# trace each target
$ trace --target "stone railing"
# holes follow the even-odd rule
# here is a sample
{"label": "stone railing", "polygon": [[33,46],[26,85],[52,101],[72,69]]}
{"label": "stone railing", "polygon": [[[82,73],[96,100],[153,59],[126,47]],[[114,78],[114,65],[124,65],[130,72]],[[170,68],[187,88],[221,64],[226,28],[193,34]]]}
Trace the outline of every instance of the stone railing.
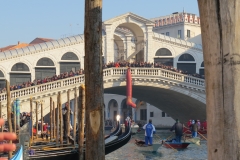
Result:
{"label": "stone railing", "polygon": [[[190,86],[193,86],[197,88],[202,88],[200,89],[205,90],[205,80],[182,74],[163,69],[159,68],[131,68],[131,72],[133,80],[136,79],[145,79],[154,78],[156,79],[163,78],[167,81],[168,79],[169,81],[174,80],[175,83],[182,84]],[[85,79],[84,75],[80,75],[78,76],[70,77],[68,78],[59,80],[52,82],[42,84],[17,90],[11,91],[11,98],[18,98],[26,96],[36,96],[39,94],[50,94],[54,92],[56,92],[56,90],[67,88],[72,88],[77,85],[84,83]],[[109,79],[125,78],[126,72],[126,68],[109,68],[103,70],[103,80],[105,81]],[[7,100],[7,96],[6,93],[1,93],[0,96],[0,101],[2,102]]]}

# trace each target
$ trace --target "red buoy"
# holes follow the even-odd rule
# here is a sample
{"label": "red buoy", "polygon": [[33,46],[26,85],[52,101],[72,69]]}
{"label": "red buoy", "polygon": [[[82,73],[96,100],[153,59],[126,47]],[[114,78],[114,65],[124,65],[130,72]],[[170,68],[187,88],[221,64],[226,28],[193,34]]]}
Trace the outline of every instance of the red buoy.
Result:
{"label": "red buoy", "polygon": [[127,82],[126,87],[126,94],[127,98],[126,103],[127,105],[132,107],[135,108],[136,108],[136,104],[132,102],[132,80],[130,68],[127,69],[126,78]]}

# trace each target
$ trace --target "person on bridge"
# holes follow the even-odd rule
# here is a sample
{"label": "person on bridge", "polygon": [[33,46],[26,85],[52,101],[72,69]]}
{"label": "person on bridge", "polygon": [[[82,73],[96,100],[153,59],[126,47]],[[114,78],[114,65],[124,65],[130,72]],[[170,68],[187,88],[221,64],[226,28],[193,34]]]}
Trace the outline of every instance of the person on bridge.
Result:
{"label": "person on bridge", "polygon": [[143,128],[145,131],[145,146],[148,146],[148,142],[149,142],[149,146],[152,146],[152,142],[153,134],[157,133],[156,132],[154,125],[153,126],[152,121],[153,120],[149,119],[149,123],[145,124],[143,127]]}
{"label": "person on bridge", "polygon": [[170,130],[171,131],[175,131],[176,138],[176,142],[181,143],[181,139],[183,135],[183,127],[184,129],[183,123],[182,125],[178,119],[176,119],[176,123],[174,124]]}

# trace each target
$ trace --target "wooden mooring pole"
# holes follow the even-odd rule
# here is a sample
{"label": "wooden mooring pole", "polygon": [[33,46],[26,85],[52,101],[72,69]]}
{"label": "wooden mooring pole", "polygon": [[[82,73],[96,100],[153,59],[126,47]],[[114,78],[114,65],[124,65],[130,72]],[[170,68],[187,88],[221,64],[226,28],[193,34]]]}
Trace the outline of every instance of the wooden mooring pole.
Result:
{"label": "wooden mooring pole", "polygon": [[79,160],[84,160],[83,150],[84,144],[84,137],[85,121],[85,98],[86,100],[85,95],[85,89],[84,85],[81,85],[79,88],[79,94],[78,111],[78,116],[79,114],[78,119],[79,125],[78,129],[79,135],[78,139],[79,141],[78,140],[79,148]]}
{"label": "wooden mooring pole", "polygon": [[37,101],[35,102],[36,106],[36,140],[38,137],[38,102]]}
{"label": "wooden mooring pole", "polygon": [[67,106],[64,107],[67,107],[66,118],[64,121],[65,125],[64,131],[66,135],[63,136],[66,136],[67,144],[69,144],[70,129],[70,115],[71,111],[70,106],[70,88],[67,92]]}
{"label": "wooden mooring pole", "polygon": [[[12,110],[11,105],[11,100],[10,89],[10,85],[8,81],[6,79],[6,83],[7,97],[7,118],[8,122],[9,132],[12,133],[12,128],[11,113]],[[12,154],[13,152],[11,151],[9,152],[8,153],[8,159],[12,158]],[[12,140],[11,141],[10,139],[9,144],[12,144]]]}
{"label": "wooden mooring pole", "polygon": [[59,127],[60,119],[59,121],[60,116],[59,113],[60,113],[59,109],[60,111],[59,102],[59,95],[60,95],[58,92],[57,99],[57,104],[56,119],[56,144],[59,144]]}
{"label": "wooden mooring pole", "polygon": [[208,140],[207,145],[208,153],[208,160],[240,160],[240,117],[239,119],[240,111],[240,91],[239,93],[240,84],[239,80],[240,76],[240,0],[198,0],[201,20],[202,46],[203,46],[205,74],[207,123],[207,133]]}
{"label": "wooden mooring pole", "polygon": [[55,111],[56,113],[55,102],[54,100],[52,104],[53,104],[53,118],[52,116],[53,122],[53,127],[52,125],[53,129],[53,137],[55,140],[56,136],[56,115]]}
{"label": "wooden mooring pole", "polygon": [[74,92],[74,110],[73,114],[74,112],[73,118],[74,116],[73,123],[73,133],[74,145],[75,147],[76,141],[76,126],[77,114],[78,110],[77,103],[78,98],[77,97],[77,87],[75,87]]}
{"label": "wooden mooring pole", "polygon": [[[33,109],[33,104],[32,97],[30,97],[30,125],[31,133],[30,131],[31,135],[30,136],[31,140],[30,140],[32,143],[33,139],[33,113],[32,115]],[[31,143],[30,142],[30,144],[31,144]]]}
{"label": "wooden mooring pole", "polygon": [[61,92],[58,92],[59,96],[59,113],[60,127],[60,144],[63,144],[63,123],[62,120],[63,122],[62,108],[61,96]]}
{"label": "wooden mooring pole", "polygon": [[41,106],[41,135],[43,135],[43,122],[44,124],[43,115],[43,102],[42,101],[40,102]]}
{"label": "wooden mooring pole", "polygon": [[88,160],[104,160],[105,158],[104,128],[104,110],[103,103],[104,105],[103,98],[103,80],[102,57],[102,0],[85,0],[85,12],[84,33],[85,49],[84,66],[85,76],[86,98],[86,158]]}
{"label": "wooden mooring pole", "polygon": [[53,128],[52,115],[53,111],[52,113],[52,97],[50,97],[50,140],[52,140],[52,132]]}

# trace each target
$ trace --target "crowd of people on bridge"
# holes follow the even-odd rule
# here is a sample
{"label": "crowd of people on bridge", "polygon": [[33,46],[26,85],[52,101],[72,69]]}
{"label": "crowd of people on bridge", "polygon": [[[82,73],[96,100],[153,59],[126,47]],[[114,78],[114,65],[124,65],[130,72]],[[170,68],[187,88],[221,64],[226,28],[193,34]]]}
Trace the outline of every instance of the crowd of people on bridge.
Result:
{"label": "crowd of people on bridge", "polygon": [[142,61],[136,62],[132,62],[123,61],[119,62],[110,62],[108,63],[103,65],[104,70],[105,68],[118,67],[137,67],[154,68],[160,68],[168,70],[179,73],[184,74],[186,75],[195,77],[204,79],[204,75],[201,75],[197,73],[191,74],[186,71],[184,71],[180,69],[175,68],[171,65],[161,64],[163,63],[158,62],[152,63],[154,62],[140,62]]}
{"label": "crowd of people on bridge", "polygon": [[[34,80],[32,83],[31,81],[25,82],[21,84],[11,85],[10,87],[10,91],[12,91],[20,89],[34,86],[50,82],[56,81],[58,80],[67,78],[80,75],[84,74],[84,70],[82,69],[76,71],[75,72],[73,71],[61,73],[60,75],[56,75],[56,73],[54,76],[50,77],[45,77],[44,79],[40,79]],[[6,92],[6,88],[2,88],[4,89],[0,89],[0,93],[4,93]]]}
{"label": "crowd of people on bridge", "polygon": [[[141,62],[143,61],[136,62],[132,62],[122,61],[120,62],[111,62],[103,64],[103,69],[115,67],[136,67],[155,68],[160,68],[172,71],[190,76],[191,76],[204,79],[204,75],[196,74],[198,73],[190,74],[186,71],[181,70],[173,67],[174,66],[168,65],[166,65],[159,62],[154,62],[156,63],[150,62]],[[10,86],[10,91],[16,90],[24,88],[42,84],[55,81],[58,80],[71,77],[80,75],[84,74],[84,70],[82,69],[79,70],[62,73],[59,75],[55,75],[51,77],[46,77],[43,79],[39,79],[35,80],[32,82],[28,81],[21,84],[18,84]],[[4,89],[0,89],[0,93],[4,93],[6,92],[6,88],[2,88]]]}

